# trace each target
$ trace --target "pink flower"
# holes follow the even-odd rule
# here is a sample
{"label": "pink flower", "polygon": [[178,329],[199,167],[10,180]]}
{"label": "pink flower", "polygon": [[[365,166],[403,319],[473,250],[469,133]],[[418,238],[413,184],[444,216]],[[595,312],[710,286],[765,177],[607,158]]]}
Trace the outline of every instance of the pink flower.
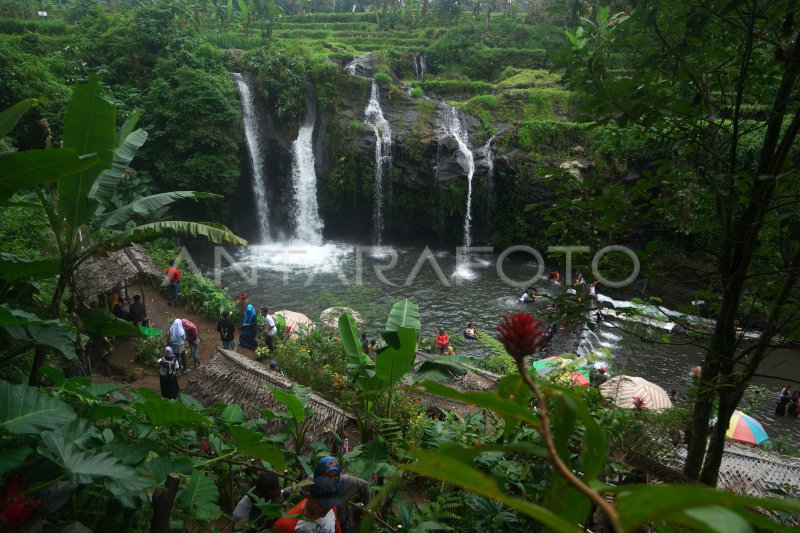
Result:
{"label": "pink flower", "polygon": [[635,409],[640,410],[646,408],[646,401],[643,397],[639,396],[637,396],[633,398],[633,404]]}
{"label": "pink flower", "polygon": [[527,355],[533,354],[541,343],[543,334],[542,330],[543,322],[526,313],[516,313],[511,316],[506,315],[496,329],[500,334],[500,340],[509,354],[517,360]]}

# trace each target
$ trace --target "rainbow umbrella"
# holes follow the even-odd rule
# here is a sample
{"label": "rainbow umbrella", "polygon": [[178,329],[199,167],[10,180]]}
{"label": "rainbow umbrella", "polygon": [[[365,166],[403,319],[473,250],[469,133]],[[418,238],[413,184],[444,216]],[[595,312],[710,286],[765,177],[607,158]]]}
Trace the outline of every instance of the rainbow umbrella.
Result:
{"label": "rainbow umbrella", "polygon": [[[540,377],[544,377],[552,372],[558,373],[558,369],[564,366],[570,365],[575,362],[568,359],[553,356],[533,362],[532,367],[533,371]],[[589,369],[583,366],[578,366],[570,373],[569,378],[574,384],[585,387],[589,387]]]}
{"label": "rainbow umbrella", "polygon": [[730,420],[726,436],[732,440],[749,444],[758,445],[769,439],[762,425],[756,420],[738,410],[735,410]]}

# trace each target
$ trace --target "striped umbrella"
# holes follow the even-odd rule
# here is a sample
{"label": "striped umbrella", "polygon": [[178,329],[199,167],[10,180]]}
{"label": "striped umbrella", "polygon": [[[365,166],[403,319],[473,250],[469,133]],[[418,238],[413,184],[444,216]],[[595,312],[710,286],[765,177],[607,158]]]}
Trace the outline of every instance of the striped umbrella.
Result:
{"label": "striped umbrella", "polygon": [[611,378],[599,387],[601,394],[613,401],[616,406],[624,408],[636,408],[637,402],[641,402],[641,407],[654,410],[671,408],[672,404],[666,391],[659,386],[640,377],[620,375]]}
{"label": "striped umbrella", "polygon": [[750,444],[757,445],[769,439],[762,425],[755,419],[738,410],[735,410],[730,420],[726,436],[732,440]]}
{"label": "striped umbrella", "polygon": [[[533,370],[540,378],[555,372],[556,374],[565,373],[559,370],[563,367],[571,365],[575,362],[565,358],[552,356],[533,362],[532,367]],[[569,375],[570,380],[575,384],[584,387],[588,387],[590,383],[589,378],[589,369],[583,366],[576,366]]]}

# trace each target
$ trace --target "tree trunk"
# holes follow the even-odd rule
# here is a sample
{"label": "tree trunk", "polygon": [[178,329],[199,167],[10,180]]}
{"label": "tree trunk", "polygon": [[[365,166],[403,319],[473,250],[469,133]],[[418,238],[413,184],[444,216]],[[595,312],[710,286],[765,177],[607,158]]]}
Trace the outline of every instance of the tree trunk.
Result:
{"label": "tree trunk", "polygon": [[374,12],[375,13],[376,25],[380,26],[380,16],[379,11],[378,0],[373,0]]}
{"label": "tree trunk", "polygon": [[156,488],[152,496],[153,506],[153,513],[151,523],[150,533],[167,533],[169,529],[169,522],[174,502],[175,496],[179,486],[180,476],[175,473],[169,473],[164,486]]}
{"label": "tree trunk", "polygon": [[[71,270],[67,274],[63,269],[60,275],[49,307],[47,313],[47,318],[52,319],[56,319],[60,317],[60,311],[61,303],[67,284],[71,277]],[[36,346],[33,360],[28,382],[30,386],[40,386],[40,379],[39,370],[43,365],[49,349],[44,346]]]}
{"label": "tree trunk", "polygon": [[730,419],[744,391],[744,387],[740,385],[731,392],[720,396],[717,422],[714,428],[699,480],[703,483],[710,486],[715,487],[717,483],[719,470],[724,452],[725,441]]}

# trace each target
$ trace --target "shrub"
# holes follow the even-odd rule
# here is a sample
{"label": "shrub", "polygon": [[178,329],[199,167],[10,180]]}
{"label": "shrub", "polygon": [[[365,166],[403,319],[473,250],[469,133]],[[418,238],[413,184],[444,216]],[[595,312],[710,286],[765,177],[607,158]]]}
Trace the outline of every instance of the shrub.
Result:
{"label": "shrub", "polygon": [[423,89],[418,86],[416,86],[411,89],[410,94],[413,98],[419,98],[424,97],[425,93]]}
{"label": "shrub", "polygon": [[376,72],[374,75],[374,80],[380,84],[381,85],[389,85],[391,82],[391,78],[388,74],[381,72]]}
{"label": "shrub", "polygon": [[133,341],[133,345],[136,361],[137,361],[146,365],[154,365],[160,357],[163,350],[163,340],[159,337],[145,337],[141,338],[137,338]]}

